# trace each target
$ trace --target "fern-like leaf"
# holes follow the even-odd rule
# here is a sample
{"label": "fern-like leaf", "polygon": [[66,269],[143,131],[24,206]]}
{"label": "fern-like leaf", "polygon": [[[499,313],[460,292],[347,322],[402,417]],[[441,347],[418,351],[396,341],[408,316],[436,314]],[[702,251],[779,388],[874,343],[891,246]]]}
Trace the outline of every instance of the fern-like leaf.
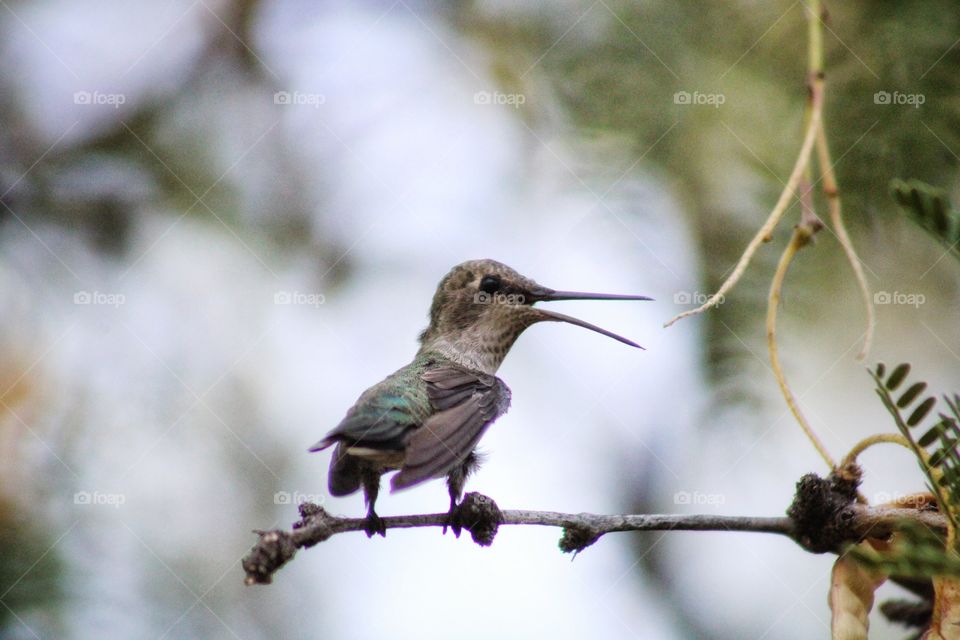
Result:
{"label": "fern-like leaf", "polygon": [[909,442],[936,498],[941,512],[946,516],[952,532],[956,533],[960,527],[960,454],[957,449],[960,442],[960,395],[944,396],[950,414],[939,412],[936,422],[925,428],[919,426],[927,422],[937,403],[935,396],[922,397],[928,385],[923,382],[912,383],[896,398],[894,394],[904,384],[910,373],[910,364],[898,364],[888,375],[885,365],[881,363],[870,373],[876,383],[876,392],[891,415],[901,433]]}
{"label": "fern-like leaf", "polygon": [[908,214],[911,219],[941,242],[950,252],[954,258],[960,259],[960,211],[954,210],[945,191],[916,180],[904,181],[896,179],[891,182],[891,191],[894,199]]}

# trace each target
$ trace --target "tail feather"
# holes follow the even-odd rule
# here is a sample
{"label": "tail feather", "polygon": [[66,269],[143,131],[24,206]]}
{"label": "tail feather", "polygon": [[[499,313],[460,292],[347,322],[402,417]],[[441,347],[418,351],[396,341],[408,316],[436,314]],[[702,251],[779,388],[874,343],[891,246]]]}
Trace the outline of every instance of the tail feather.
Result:
{"label": "tail feather", "polygon": [[335,449],[329,470],[328,479],[328,488],[331,495],[337,497],[345,496],[353,493],[360,489],[362,478],[361,460],[346,453],[344,446],[341,444]]}
{"label": "tail feather", "polygon": [[319,441],[308,449],[309,452],[317,452],[325,449],[337,442],[337,439],[330,436],[328,436],[323,439]]}

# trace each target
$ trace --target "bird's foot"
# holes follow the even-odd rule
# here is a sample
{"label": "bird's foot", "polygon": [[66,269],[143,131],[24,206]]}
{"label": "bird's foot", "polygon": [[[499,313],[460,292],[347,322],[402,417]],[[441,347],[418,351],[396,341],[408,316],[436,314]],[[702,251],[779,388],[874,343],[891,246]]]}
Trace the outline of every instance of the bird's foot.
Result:
{"label": "bird's foot", "polygon": [[386,534],[386,528],[385,523],[381,517],[371,510],[367,514],[364,526],[364,530],[368,538],[372,538],[374,535],[378,534],[384,538]]}
{"label": "bird's foot", "polygon": [[462,522],[461,509],[461,505],[451,500],[451,505],[447,515],[446,523],[443,526],[442,532],[445,536],[448,526],[458,539],[463,527]]}

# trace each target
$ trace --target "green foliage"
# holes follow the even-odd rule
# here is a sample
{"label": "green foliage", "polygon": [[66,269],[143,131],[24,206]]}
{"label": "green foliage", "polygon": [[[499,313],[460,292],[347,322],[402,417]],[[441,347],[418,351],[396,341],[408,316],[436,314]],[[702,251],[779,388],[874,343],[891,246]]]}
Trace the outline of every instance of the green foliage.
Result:
{"label": "green foliage", "polygon": [[954,210],[945,191],[916,180],[904,181],[896,179],[891,182],[891,190],[893,197],[911,219],[943,244],[954,258],[960,260],[960,211]]}
{"label": "green foliage", "polygon": [[[761,3],[685,2],[614,0],[599,4],[582,0],[566,4],[544,3],[541,11],[499,13],[483,9],[485,3],[454,3],[459,28],[494,51],[499,69],[515,70],[502,89],[536,94],[545,85],[561,103],[565,125],[604,150],[620,139],[639,169],[648,170],[679,199],[699,243],[704,292],[716,290],[778,194],[799,148],[806,87],[806,5],[782,0]],[[865,226],[884,234],[900,214],[886,193],[891,177],[908,175],[935,184],[952,184],[957,178],[957,160],[950,150],[960,149],[960,109],[954,108],[960,91],[960,46],[955,46],[960,19],[956,0],[902,0],[898,2],[831,2],[824,41],[827,85],[824,116],[849,229],[855,241]],[[776,266],[776,251],[760,251],[735,292],[736,301],[704,315],[707,376],[721,403],[761,400],[762,393],[736,373],[756,365],[740,336],[762,335],[769,275]],[[821,251],[816,260],[799,260],[791,279],[822,289],[824,273],[841,267],[842,251]],[[583,181],[602,194],[614,179],[622,186],[630,183],[619,172],[599,168],[631,165],[615,155],[590,172],[575,168]],[[675,93],[723,94],[726,102],[718,107],[677,104]],[[533,129],[544,126],[542,101],[532,100],[525,111]],[[832,314],[813,297],[792,307],[816,316]],[[869,263],[897,257],[898,246],[880,246]],[[923,104],[898,104],[895,95],[912,97]],[[632,207],[629,215],[650,215]],[[844,277],[826,283],[834,288]],[[616,188],[606,200],[614,202]]]}
{"label": "green foliage", "polygon": [[922,579],[937,576],[960,576],[960,556],[944,553],[944,543],[942,538],[920,523],[908,522],[898,533],[894,543],[889,551],[878,552],[868,548],[864,545],[852,545],[848,550],[849,554],[867,567],[890,575]]}
{"label": "green foliage", "polygon": [[66,597],[65,560],[62,547],[57,546],[59,532],[49,525],[41,523],[40,519],[25,517],[19,506],[0,498],[0,560],[0,638],[33,637],[37,635],[24,634],[23,618],[29,619],[35,615],[42,615],[42,627],[36,626],[41,636],[41,628],[54,632],[59,637],[63,637],[66,631],[59,627],[59,620]]}
{"label": "green foliage", "polygon": [[960,518],[960,455],[957,451],[957,446],[960,441],[960,395],[944,396],[950,415],[938,411],[936,422],[926,428],[920,428],[937,404],[935,396],[928,396],[920,400],[927,386],[925,382],[919,382],[909,385],[896,399],[893,394],[903,386],[910,373],[910,365],[905,363],[898,365],[886,376],[886,366],[881,362],[871,374],[877,385],[876,391],[887,409],[893,417],[902,435],[909,441],[930,484],[931,490],[937,499],[941,512],[945,514],[953,530],[957,531]]}

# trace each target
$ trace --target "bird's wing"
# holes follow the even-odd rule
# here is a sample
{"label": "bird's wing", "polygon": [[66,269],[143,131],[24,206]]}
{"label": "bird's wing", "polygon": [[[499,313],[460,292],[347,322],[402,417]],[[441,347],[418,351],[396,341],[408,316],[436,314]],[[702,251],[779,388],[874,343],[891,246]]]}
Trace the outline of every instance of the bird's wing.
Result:
{"label": "bird's wing", "polygon": [[403,380],[388,378],[365,392],[338,425],[324,438],[311,447],[309,451],[318,451],[326,448],[337,442],[342,442],[350,447],[362,447],[381,450],[402,450],[407,431],[423,422],[430,412],[425,384],[404,384]]}
{"label": "bird's wing", "polygon": [[404,463],[399,473],[391,479],[392,490],[409,487],[425,480],[445,475],[472,451],[488,426],[510,406],[510,391],[503,382],[494,376],[453,367],[440,367],[421,373],[435,413],[425,420],[408,438]]}

